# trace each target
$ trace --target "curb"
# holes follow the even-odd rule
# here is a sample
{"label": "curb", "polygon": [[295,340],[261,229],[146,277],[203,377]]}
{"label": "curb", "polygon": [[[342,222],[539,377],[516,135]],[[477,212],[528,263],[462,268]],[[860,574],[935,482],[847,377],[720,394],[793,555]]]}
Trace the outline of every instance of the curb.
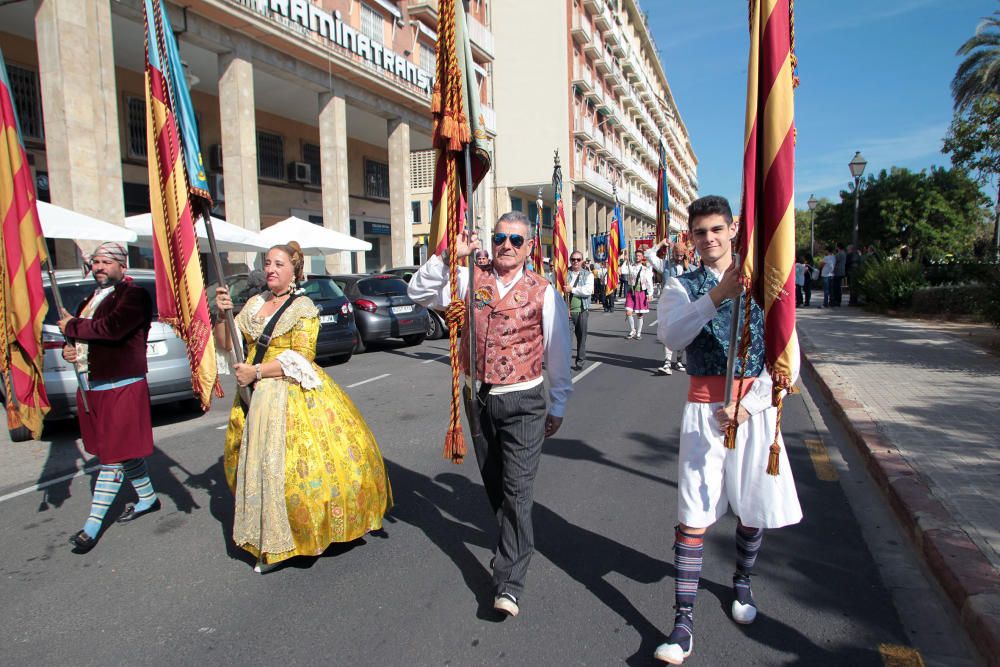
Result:
{"label": "curb", "polygon": [[865,408],[850,395],[848,383],[830,374],[825,375],[816,368],[807,353],[813,347],[800,332],[802,365],[809,370],[865,461],[867,470],[881,490],[913,542],[921,557],[953,604],[968,635],[990,667],[1000,667],[1000,575],[975,543],[958,527],[958,523],[935,495],[923,475],[909,464]]}

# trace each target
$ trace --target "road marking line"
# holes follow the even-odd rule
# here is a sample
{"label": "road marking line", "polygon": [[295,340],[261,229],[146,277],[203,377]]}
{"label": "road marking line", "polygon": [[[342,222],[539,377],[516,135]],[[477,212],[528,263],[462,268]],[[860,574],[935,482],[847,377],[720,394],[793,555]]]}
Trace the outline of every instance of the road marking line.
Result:
{"label": "road marking line", "polygon": [[572,383],[574,384],[602,364],[602,362],[595,362],[590,366],[581,372],[572,379]]}
{"label": "road marking line", "polygon": [[654,326],[658,323],[658,319],[656,320],[655,320],[648,325],[649,327],[653,327]]}
{"label": "road marking line", "polygon": [[223,430],[227,428],[228,426],[228,424],[224,424],[217,427],[216,426],[216,430]]}
{"label": "road marking line", "polygon": [[919,651],[910,647],[898,645],[884,644],[880,644],[878,648],[885,667],[924,667],[925,664]]}
{"label": "road marking line", "polygon": [[346,388],[352,388],[374,381],[390,376],[388,372],[365,380],[354,383],[346,386]]}
{"label": "road marking line", "polygon": [[838,481],[839,476],[831,461],[828,453],[822,441],[814,439],[804,439],[805,443],[814,467],[818,479],[822,481]]}
{"label": "road marking line", "polygon": [[94,466],[86,467],[74,473],[67,474],[23,489],[0,496],[0,503],[32,492],[39,491],[50,486],[87,474],[96,470],[101,466],[95,464]]}
{"label": "road marking line", "polygon": [[450,354],[443,354],[420,362],[421,364],[425,364],[440,360],[441,359],[448,358]]}

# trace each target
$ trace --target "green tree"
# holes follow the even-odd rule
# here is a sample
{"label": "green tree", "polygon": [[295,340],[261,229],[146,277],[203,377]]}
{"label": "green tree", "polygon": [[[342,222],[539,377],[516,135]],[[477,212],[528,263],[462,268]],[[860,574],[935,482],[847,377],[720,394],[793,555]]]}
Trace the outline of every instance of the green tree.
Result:
{"label": "green tree", "polygon": [[984,18],[977,27],[975,34],[959,47],[956,55],[965,56],[952,81],[951,86],[956,111],[961,111],[973,105],[975,101],[987,97],[1000,95],[1000,11],[995,11],[993,16]]}
{"label": "green tree", "polygon": [[[905,245],[911,253],[933,261],[949,256],[967,257],[972,255],[974,241],[985,220],[987,200],[977,185],[964,170],[932,167],[929,171],[914,172],[904,168],[896,168],[871,175],[863,181],[859,209],[859,242],[862,246],[875,245],[888,254],[895,254]],[[816,243],[844,241],[850,238],[853,225],[854,185],[849,190],[841,191],[841,202],[817,206],[816,214]]]}
{"label": "green tree", "polygon": [[[942,152],[951,154],[951,162],[957,167],[963,168],[971,174],[979,185],[997,187],[997,197],[992,244],[994,261],[1000,261],[1000,96],[987,96],[976,100],[964,112],[956,113],[944,141]],[[1000,60],[996,67],[1000,71]]]}

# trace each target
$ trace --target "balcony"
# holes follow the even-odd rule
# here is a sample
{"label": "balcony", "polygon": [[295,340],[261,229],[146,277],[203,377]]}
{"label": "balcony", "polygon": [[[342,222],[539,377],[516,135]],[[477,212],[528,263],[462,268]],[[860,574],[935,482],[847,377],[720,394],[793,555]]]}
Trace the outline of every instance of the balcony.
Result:
{"label": "balcony", "polygon": [[480,58],[492,61],[495,53],[494,36],[491,30],[485,26],[472,16],[468,16],[468,23],[469,35],[474,54],[479,56]]}
{"label": "balcony", "polygon": [[604,10],[596,14],[594,18],[594,24],[597,29],[602,32],[610,30],[613,24],[609,9],[605,8]]}
{"label": "balcony", "polygon": [[578,44],[590,44],[593,38],[592,29],[589,19],[584,16],[581,12],[574,12],[571,33],[573,40]]}
{"label": "balcony", "polygon": [[574,117],[574,133],[578,138],[582,138],[586,141],[591,141],[594,133],[593,122],[589,118]]}
{"label": "balcony", "polygon": [[603,89],[599,81],[593,80],[593,88],[585,96],[588,97],[593,98],[595,106],[602,105],[604,100],[604,94]]}
{"label": "balcony", "polygon": [[620,54],[624,54],[624,48],[625,44],[621,30],[613,22],[609,28],[605,33],[605,38],[608,44]]}
{"label": "balcony", "polygon": [[637,191],[633,190],[628,193],[628,204],[640,212],[650,217],[655,217],[656,213],[655,204],[649,199],[640,194]]}
{"label": "balcony", "polygon": [[589,71],[583,66],[576,62],[574,69],[574,77],[572,83],[577,89],[586,94],[592,91],[594,87],[593,80]]}
{"label": "balcony", "polygon": [[496,124],[496,113],[494,109],[484,104],[480,104],[480,110],[487,133],[495,137],[497,135]]}
{"label": "balcony", "polygon": [[438,4],[437,0],[418,0],[409,5],[409,14],[411,19],[420,19],[432,25],[436,25],[438,20]]}
{"label": "balcony", "polygon": [[605,0],[583,0],[583,4],[587,9],[593,13],[598,14],[604,11],[606,7]]}
{"label": "balcony", "polygon": [[583,165],[583,176],[586,183],[610,196],[612,193],[612,186],[610,181],[591,167],[587,165]]}
{"label": "balcony", "polygon": [[586,54],[595,60],[595,65],[602,61],[604,53],[604,44],[599,35],[595,35],[591,41],[585,44],[584,49],[585,54]]}

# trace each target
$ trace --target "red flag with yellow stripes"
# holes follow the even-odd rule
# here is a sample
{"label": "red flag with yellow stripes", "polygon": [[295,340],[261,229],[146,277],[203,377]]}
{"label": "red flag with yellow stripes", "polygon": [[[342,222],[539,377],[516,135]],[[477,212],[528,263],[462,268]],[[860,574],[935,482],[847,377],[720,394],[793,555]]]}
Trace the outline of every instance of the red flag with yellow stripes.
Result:
{"label": "red flag with yellow stripes", "polygon": [[[148,160],[151,211],[154,235],[154,265],[156,273],[157,299],[160,320],[169,323],[186,345],[192,373],[192,387],[203,408],[208,410],[213,389],[217,389],[217,372],[214,343],[204,279],[199,259],[191,195],[208,195],[199,188],[191,189],[185,152],[198,146],[184,146],[181,137],[192,137],[193,115],[187,111],[190,104],[182,72],[174,64],[179,63],[176,42],[161,0],[146,0],[146,63],[145,68]],[[191,176],[197,184],[205,175],[196,173]]]}
{"label": "red flag with yellow stripes", "polygon": [[[796,327],[794,291],[795,235],[794,198],[794,157],[795,139],[793,95],[796,65],[793,46],[793,23],[790,0],[750,0],[750,42],[747,91],[742,206],[738,246],[740,250],[744,283],[763,310],[766,363],[774,385],[773,402],[779,409],[777,427],[780,431],[781,399],[797,376],[800,361]],[[777,475],[779,442],[776,432],[767,471]]]}
{"label": "red flag with yellow stripes", "polygon": [[38,216],[33,179],[24,146],[21,141],[12,94],[3,57],[0,52],[0,224],[0,238],[3,248],[0,258],[0,315],[4,319],[0,328],[0,370],[3,374],[9,430],[25,427],[36,440],[41,434],[43,417],[50,410],[43,380],[42,324],[48,309],[41,277],[42,264],[47,260],[47,254]]}

